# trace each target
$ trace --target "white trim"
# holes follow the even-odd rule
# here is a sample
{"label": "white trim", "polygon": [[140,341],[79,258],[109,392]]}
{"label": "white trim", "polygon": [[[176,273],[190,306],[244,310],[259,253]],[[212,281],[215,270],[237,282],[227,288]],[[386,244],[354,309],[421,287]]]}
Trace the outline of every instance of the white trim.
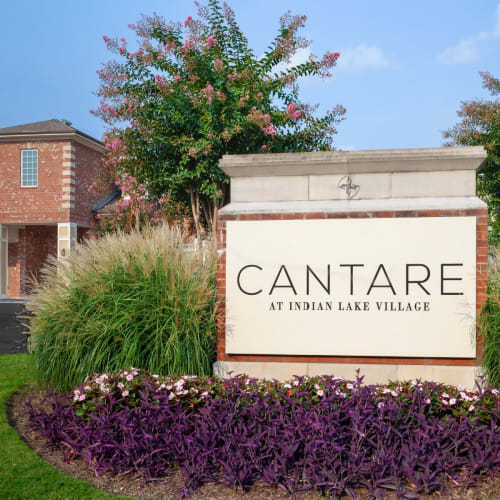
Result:
{"label": "white trim", "polygon": [[70,140],[81,144],[101,153],[105,153],[105,148],[104,144],[97,140],[88,138],[77,133],[73,133],[46,133],[38,134],[34,133],[14,134],[10,134],[0,135],[0,142],[12,142],[45,141],[49,141],[58,140],[56,141]]}
{"label": "white trim", "polygon": [[[62,257],[67,257],[61,255],[61,251],[60,244],[63,240],[69,242],[68,248],[70,254],[77,241],[77,223],[65,222],[67,223],[58,223],[57,246],[57,255],[59,260]],[[60,236],[60,230],[63,226],[68,228],[68,236]],[[73,226],[75,229],[75,236],[76,237],[72,238],[72,230]]]}
{"label": "white trim", "polygon": [[316,213],[320,212],[329,213],[347,212],[345,213],[360,212],[435,210],[456,210],[483,209],[488,206],[477,197],[448,197],[444,198],[414,198],[355,200],[311,201],[297,201],[230,203],[220,210],[220,215],[254,214],[271,213]]}

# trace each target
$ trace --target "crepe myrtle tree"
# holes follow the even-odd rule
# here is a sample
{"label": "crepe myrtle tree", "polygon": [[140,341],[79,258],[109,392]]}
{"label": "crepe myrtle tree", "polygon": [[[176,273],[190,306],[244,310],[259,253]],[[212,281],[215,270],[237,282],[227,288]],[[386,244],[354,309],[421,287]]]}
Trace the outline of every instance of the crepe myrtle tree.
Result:
{"label": "crepe myrtle tree", "polygon": [[500,101],[498,97],[500,93],[500,79],[494,77],[486,72],[480,72],[483,83],[483,88],[487,89],[494,98],[489,100],[477,100],[463,101],[457,115],[462,119],[455,126],[443,133],[447,145],[456,145],[469,146],[484,145],[488,155],[486,162],[479,172],[477,185],[479,194],[488,204],[490,223],[492,230],[489,235],[491,244],[497,246],[500,242]]}
{"label": "crepe myrtle tree", "polygon": [[330,77],[339,56],[339,52],[326,52],[321,59],[312,54],[307,61],[294,65],[292,57],[309,46],[310,42],[298,34],[306,20],[305,16],[292,15],[290,11],[281,17],[278,33],[262,56],[255,55],[238,25],[233,11],[227,4],[212,0],[205,7],[196,3],[198,14],[196,19],[189,16],[181,23],[175,22],[167,23],[159,15],[145,16],[135,25],[128,25],[138,36],[138,50],[131,51],[125,38],[114,39],[104,36],[105,44],[117,57],[106,64],[99,71],[101,83],[97,95],[101,97],[100,107],[93,112],[102,118],[108,126],[105,137],[108,165],[113,169],[131,174],[145,185],[150,196],[162,198],[167,193],[172,199],[186,202],[190,205],[198,237],[203,231],[203,223],[213,230],[216,225],[218,209],[227,197],[228,178],[217,166],[223,154],[241,154],[271,152],[298,152],[331,150],[337,123],[344,117],[345,109],[337,104],[322,117],[315,116],[317,107],[304,104],[299,99],[298,78],[308,76]]}

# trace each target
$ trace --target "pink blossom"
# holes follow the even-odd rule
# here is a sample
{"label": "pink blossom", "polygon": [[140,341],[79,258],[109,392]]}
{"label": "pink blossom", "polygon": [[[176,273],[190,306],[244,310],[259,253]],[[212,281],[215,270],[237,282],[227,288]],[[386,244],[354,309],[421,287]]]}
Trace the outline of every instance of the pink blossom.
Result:
{"label": "pink blossom", "polygon": [[128,390],[125,390],[122,392],[122,396],[125,397],[129,395],[129,391]]}
{"label": "pink blossom", "polygon": [[272,123],[263,129],[263,130],[266,135],[275,136],[277,135],[277,132]]}
{"label": "pink blossom", "polygon": [[168,86],[169,84],[163,76],[158,74],[156,75],[155,76],[155,81],[158,85],[163,86]]}
{"label": "pink blossom", "polygon": [[192,17],[190,16],[188,16],[184,21],[184,25],[186,26],[192,21]]}
{"label": "pink blossom", "polygon": [[179,82],[181,79],[181,77],[178,73],[176,76],[175,74],[174,80],[175,82]]}
{"label": "pink blossom", "polygon": [[128,381],[132,381],[134,377],[133,376],[132,374],[128,374],[126,377],[127,382]]}
{"label": "pink blossom", "polygon": [[190,38],[186,38],[184,42],[184,48],[186,49],[190,49],[194,47],[194,41]]}
{"label": "pink blossom", "polygon": [[287,107],[286,111],[288,115],[288,116],[291,120],[295,120],[301,117],[301,112],[297,107],[295,103],[290,103]]}
{"label": "pink blossom", "polygon": [[213,64],[214,68],[218,71],[222,71],[224,69],[224,65],[222,61],[219,59],[215,59],[213,62]]}
{"label": "pink blossom", "polygon": [[211,36],[208,36],[207,39],[207,44],[206,42],[207,48],[211,48],[215,46],[217,44],[217,40]]}
{"label": "pink blossom", "polygon": [[322,61],[325,66],[331,68],[329,67],[333,67],[340,56],[340,52],[326,52],[323,57]]}

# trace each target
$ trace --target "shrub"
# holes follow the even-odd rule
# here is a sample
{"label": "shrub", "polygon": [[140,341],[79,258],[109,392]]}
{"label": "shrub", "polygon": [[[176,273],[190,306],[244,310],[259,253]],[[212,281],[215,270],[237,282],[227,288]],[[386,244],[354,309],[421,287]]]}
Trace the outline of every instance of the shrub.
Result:
{"label": "shrub", "polygon": [[486,305],[483,309],[480,319],[480,329],[484,342],[483,365],[484,370],[489,382],[493,385],[500,386],[500,253],[494,253],[492,264],[489,270],[488,296]]}
{"label": "shrub", "polygon": [[36,375],[40,383],[62,391],[68,389],[91,373],[117,369],[132,365],[163,374],[209,374],[215,355],[215,306],[216,300],[215,281],[216,253],[213,243],[209,242],[203,251],[198,248],[185,246],[182,232],[167,226],[159,226],[125,234],[118,232],[80,246],[63,264],[53,259],[42,270],[42,280],[31,297],[28,306],[35,316],[28,321]]}
{"label": "shrub", "polygon": [[226,380],[185,376],[177,379],[152,375],[130,367],[130,370],[91,376],[69,394],[51,396],[51,404],[29,404],[31,425],[64,453],[67,460],[79,455],[98,472],[122,473],[136,471],[152,479],[164,477],[177,467],[184,474],[186,495],[205,482],[221,482],[233,488],[246,489],[257,481],[281,488],[292,494],[299,491],[316,490],[335,497],[345,493],[353,496],[356,488],[367,488],[370,495],[381,499],[385,490],[392,490],[398,497],[417,498],[419,493],[444,492],[451,485],[469,486],[481,479],[500,474],[500,403],[498,389],[479,386],[477,391],[420,381],[364,386],[360,377],[354,382],[332,377],[297,377],[288,384],[237,377]]}

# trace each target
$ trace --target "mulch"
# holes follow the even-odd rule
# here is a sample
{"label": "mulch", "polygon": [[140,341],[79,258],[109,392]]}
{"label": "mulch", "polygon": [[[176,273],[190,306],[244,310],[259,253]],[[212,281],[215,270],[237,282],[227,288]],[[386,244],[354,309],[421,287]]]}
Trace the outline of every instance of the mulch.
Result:
{"label": "mulch", "polygon": [[[7,410],[8,421],[27,445],[44,460],[69,476],[83,480],[97,488],[112,495],[121,495],[139,499],[162,499],[167,500],[180,499],[184,483],[182,475],[178,470],[159,480],[150,481],[137,473],[120,475],[102,474],[97,476],[87,462],[77,458],[69,462],[65,462],[61,451],[49,445],[47,440],[28,427],[28,418],[25,403],[30,400],[36,400],[43,396],[41,392],[31,385],[15,393],[8,403]],[[206,484],[195,491],[189,498],[196,500],[250,500],[291,498],[283,490],[262,485],[255,485],[247,492],[231,489],[221,484]],[[500,499],[500,477],[493,481],[487,481],[474,488],[454,488],[444,496],[440,494],[422,495],[421,500],[435,500],[445,498],[451,500],[489,500]],[[323,497],[317,492],[310,491],[296,494],[297,500],[319,500]],[[356,491],[357,498],[362,499],[369,498],[367,491]],[[397,497],[389,492],[384,498],[393,500]]]}

